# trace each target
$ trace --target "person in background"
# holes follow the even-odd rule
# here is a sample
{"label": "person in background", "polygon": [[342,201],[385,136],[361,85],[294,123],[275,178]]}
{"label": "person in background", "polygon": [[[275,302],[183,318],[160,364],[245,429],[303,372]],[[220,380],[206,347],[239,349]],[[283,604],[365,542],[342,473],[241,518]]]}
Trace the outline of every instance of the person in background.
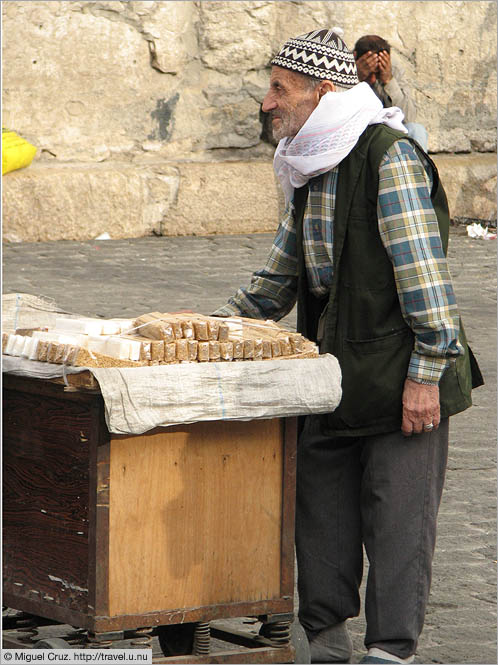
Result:
{"label": "person in background", "polygon": [[415,139],[426,152],[428,148],[428,133],[422,124],[415,122],[416,116],[416,108],[410,84],[402,67],[398,62],[391,59],[391,46],[386,40],[377,35],[366,35],[358,39],[353,50],[356,63],[359,81],[366,81],[381,101],[384,107],[398,106],[404,113],[404,123],[408,131],[408,135]]}

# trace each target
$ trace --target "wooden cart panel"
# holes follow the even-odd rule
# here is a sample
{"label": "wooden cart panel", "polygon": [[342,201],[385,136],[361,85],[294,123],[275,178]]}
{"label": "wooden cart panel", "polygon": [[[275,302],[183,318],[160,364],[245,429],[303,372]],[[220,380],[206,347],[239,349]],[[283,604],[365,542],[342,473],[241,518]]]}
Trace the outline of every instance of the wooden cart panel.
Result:
{"label": "wooden cart panel", "polygon": [[120,437],[111,441],[109,482],[109,615],[145,613],[161,609],[187,608],[276,598],[280,597],[283,446],[283,428],[280,420],[245,422],[209,422],[169,428],[142,436]]}
{"label": "wooden cart panel", "polygon": [[78,402],[63,402],[59,399],[27,393],[22,394],[4,391],[3,498],[3,550],[4,592],[13,593],[29,601],[45,602],[63,606],[75,611],[87,612],[88,596],[88,530],[89,482],[88,441],[92,415],[87,406]]}

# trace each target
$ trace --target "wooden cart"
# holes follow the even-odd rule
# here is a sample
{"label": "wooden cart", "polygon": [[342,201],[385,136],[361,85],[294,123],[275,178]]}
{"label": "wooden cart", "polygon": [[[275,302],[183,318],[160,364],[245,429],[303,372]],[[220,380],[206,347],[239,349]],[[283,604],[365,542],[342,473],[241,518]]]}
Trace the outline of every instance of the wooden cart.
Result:
{"label": "wooden cart", "polygon": [[[89,644],[112,646],[127,636],[159,635],[164,655],[158,662],[294,662],[295,653],[288,629],[293,618],[296,418],[205,422],[152,430],[143,435],[111,435],[105,425],[103,400],[99,391],[69,388],[60,382],[4,375],[3,466],[3,604],[34,616],[85,629]],[[210,635],[251,648],[242,652],[232,648],[209,655],[209,621],[248,616],[260,619],[263,629],[257,641],[216,629]]]}

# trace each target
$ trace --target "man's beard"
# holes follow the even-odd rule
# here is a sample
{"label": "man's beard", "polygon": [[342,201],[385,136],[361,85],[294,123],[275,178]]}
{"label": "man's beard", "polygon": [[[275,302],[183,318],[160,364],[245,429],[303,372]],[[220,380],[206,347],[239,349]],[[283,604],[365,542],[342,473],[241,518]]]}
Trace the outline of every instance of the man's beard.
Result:
{"label": "man's beard", "polygon": [[276,117],[280,119],[280,123],[278,127],[272,122],[272,130],[273,138],[277,141],[287,137],[294,137],[299,131],[304,123],[300,121],[300,119],[295,116],[285,112],[284,114],[272,115],[272,118]]}
{"label": "man's beard", "polygon": [[275,140],[279,141],[284,138],[288,137],[293,138],[301,129],[307,120],[313,110],[313,107],[309,105],[301,105],[291,112],[278,110],[280,111],[271,112],[271,118],[280,118],[280,123],[277,128],[272,121],[272,133]]}

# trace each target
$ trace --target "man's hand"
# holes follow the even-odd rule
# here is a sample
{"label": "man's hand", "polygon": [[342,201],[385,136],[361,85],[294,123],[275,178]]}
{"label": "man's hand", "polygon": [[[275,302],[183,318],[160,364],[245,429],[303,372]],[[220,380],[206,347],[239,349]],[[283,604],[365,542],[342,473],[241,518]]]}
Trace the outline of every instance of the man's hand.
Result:
{"label": "man's hand", "polygon": [[360,82],[365,81],[370,78],[374,75],[374,79],[379,66],[379,57],[376,52],[368,51],[356,60],[357,72],[358,78]]}
{"label": "man's hand", "polygon": [[386,51],[380,51],[378,55],[378,66],[377,77],[380,82],[384,85],[388,83],[392,78],[392,71],[390,54]]}
{"label": "man's hand", "polygon": [[424,431],[424,425],[432,424],[435,430],[440,424],[440,414],[439,387],[436,385],[430,385],[420,384],[410,379],[406,379],[404,386],[403,396],[402,401],[403,405],[402,424],[401,430],[405,436],[409,436],[413,434],[418,434]]}

